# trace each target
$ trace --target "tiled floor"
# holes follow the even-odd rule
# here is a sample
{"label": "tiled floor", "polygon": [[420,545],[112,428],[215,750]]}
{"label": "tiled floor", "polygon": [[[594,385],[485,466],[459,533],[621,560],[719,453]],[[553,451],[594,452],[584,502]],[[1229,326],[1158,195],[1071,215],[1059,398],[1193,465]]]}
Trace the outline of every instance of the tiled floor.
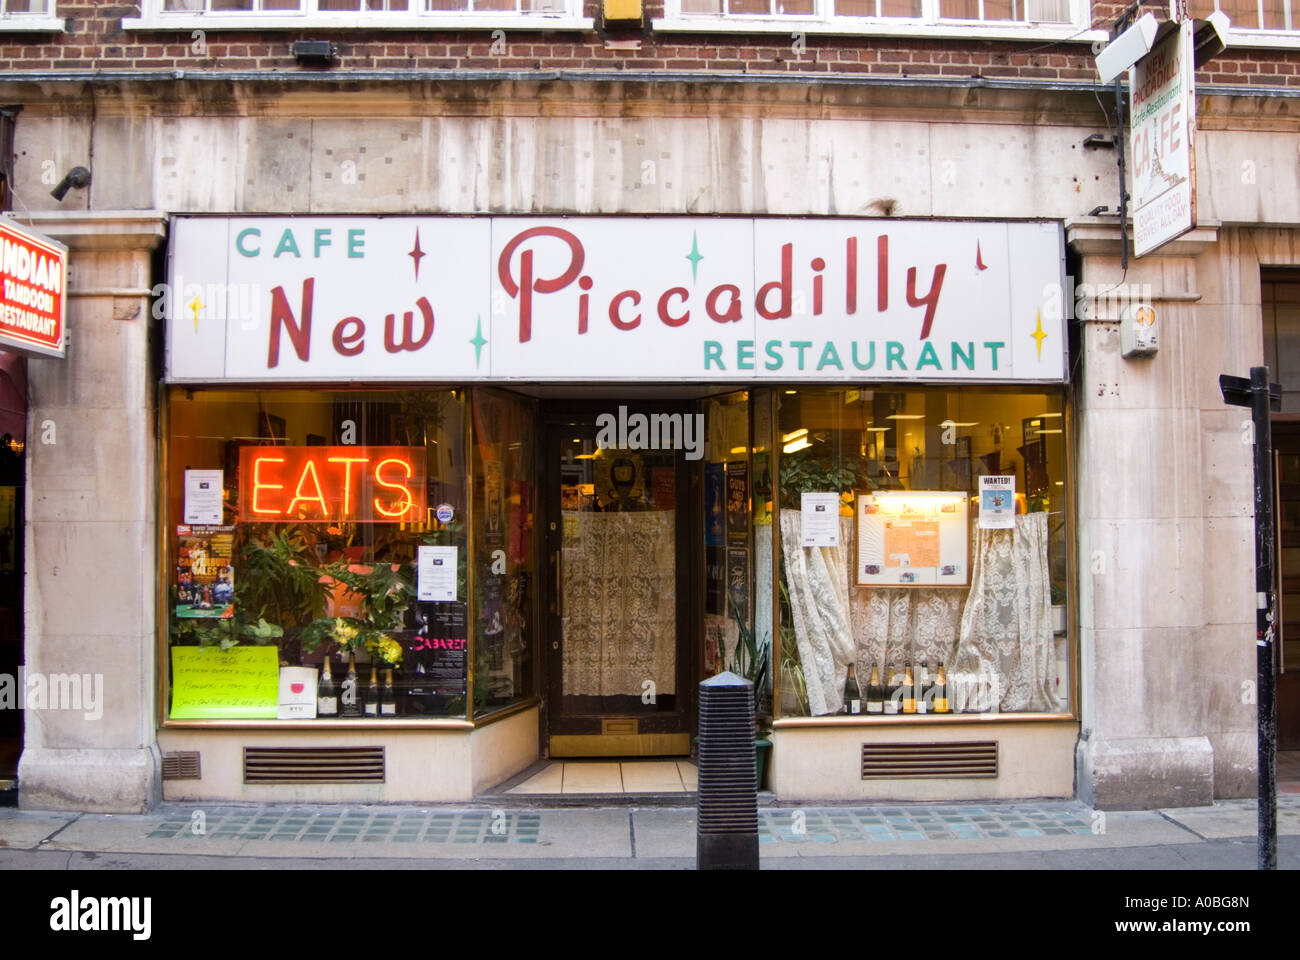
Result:
{"label": "tiled floor", "polygon": [[543,770],[505,792],[509,794],[549,795],[566,794],[618,794],[687,793],[697,789],[697,769],[691,761],[683,760],[609,761],[567,761],[551,761]]}
{"label": "tiled floor", "polygon": [[348,842],[463,844],[500,843],[536,844],[542,815],[533,812],[479,811],[435,813],[403,811],[388,812],[366,808],[323,811],[307,808],[264,807],[255,812],[217,813],[204,818],[202,832],[196,832],[193,817],[177,817],[158,823],[147,836],[151,839],[188,839],[196,836],[216,840],[253,840],[333,843]]}

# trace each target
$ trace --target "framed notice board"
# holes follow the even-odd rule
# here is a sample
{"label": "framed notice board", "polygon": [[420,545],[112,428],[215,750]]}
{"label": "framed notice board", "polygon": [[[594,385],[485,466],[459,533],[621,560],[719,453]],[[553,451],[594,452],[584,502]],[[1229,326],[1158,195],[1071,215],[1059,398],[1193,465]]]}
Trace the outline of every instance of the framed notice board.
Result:
{"label": "framed notice board", "polygon": [[965,491],[878,491],[858,495],[856,583],[861,586],[920,587],[950,586],[965,587],[969,584],[968,504]]}

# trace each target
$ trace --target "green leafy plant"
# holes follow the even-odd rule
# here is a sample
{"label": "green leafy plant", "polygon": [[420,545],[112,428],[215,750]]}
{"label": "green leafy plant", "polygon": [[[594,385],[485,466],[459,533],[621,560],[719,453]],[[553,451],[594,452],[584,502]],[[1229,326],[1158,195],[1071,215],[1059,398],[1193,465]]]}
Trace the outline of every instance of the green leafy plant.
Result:
{"label": "green leafy plant", "polygon": [[782,457],[780,465],[780,482],[783,502],[794,502],[797,506],[799,495],[804,492],[857,490],[871,487],[870,479],[846,462],[836,466],[829,457],[818,457],[813,446]]}
{"label": "green leafy plant", "polygon": [[754,686],[756,704],[760,693],[770,685],[771,643],[759,643],[734,601],[729,598],[730,613],[738,628],[739,638],[731,661],[725,664],[725,669],[752,682]]}
{"label": "green leafy plant", "polygon": [[287,630],[294,630],[323,615],[328,594],[328,585],[320,582],[321,571],[316,564],[316,553],[301,527],[294,525],[279,530],[270,528],[263,539],[248,539],[240,552],[240,566],[236,574],[236,609],[241,621],[251,624],[266,622]]}

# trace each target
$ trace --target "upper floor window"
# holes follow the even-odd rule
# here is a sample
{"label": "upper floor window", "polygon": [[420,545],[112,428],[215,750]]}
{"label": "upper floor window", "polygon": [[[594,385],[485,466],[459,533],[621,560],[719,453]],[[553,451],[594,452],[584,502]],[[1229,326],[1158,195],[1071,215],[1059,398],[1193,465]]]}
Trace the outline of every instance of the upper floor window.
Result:
{"label": "upper floor window", "polygon": [[52,16],[54,0],[0,0],[0,13],[7,15],[27,15]]}
{"label": "upper floor window", "polygon": [[1269,31],[1291,31],[1300,30],[1300,11],[1296,10],[1297,0],[1191,0],[1188,5],[1191,16],[1203,18],[1218,8],[1229,17],[1232,30]]}
{"label": "upper floor window", "polygon": [[172,15],[198,15],[217,18],[228,15],[257,14],[345,20],[348,14],[375,18],[361,21],[360,25],[370,25],[420,14],[473,13],[564,15],[571,13],[571,0],[146,0],[143,11],[145,20],[152,14],[163,20]]}
{"label": "upper floor window", "polygon": [[[1090,11],[1087,0],[667,0],[667,20],[729,17],[778,18],[820,21],[829,25],[855,20],[872,20],[929,24],[949,24],[976,23],[1088,27]],[[1268,2],[1290,2],[1286,0],[1264,0]]]}

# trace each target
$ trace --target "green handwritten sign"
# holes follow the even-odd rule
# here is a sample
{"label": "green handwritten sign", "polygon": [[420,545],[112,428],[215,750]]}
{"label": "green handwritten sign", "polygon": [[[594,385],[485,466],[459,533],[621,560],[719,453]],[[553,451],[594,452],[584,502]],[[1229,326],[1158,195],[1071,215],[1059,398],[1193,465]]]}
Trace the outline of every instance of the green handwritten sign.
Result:
{"label": "green handwritten sign", "polygon": [[176,646],[172,648],[172,719],[276,719],[278,704],[279,651],[275,646],[238,646],[223,652],[217,647]]}

